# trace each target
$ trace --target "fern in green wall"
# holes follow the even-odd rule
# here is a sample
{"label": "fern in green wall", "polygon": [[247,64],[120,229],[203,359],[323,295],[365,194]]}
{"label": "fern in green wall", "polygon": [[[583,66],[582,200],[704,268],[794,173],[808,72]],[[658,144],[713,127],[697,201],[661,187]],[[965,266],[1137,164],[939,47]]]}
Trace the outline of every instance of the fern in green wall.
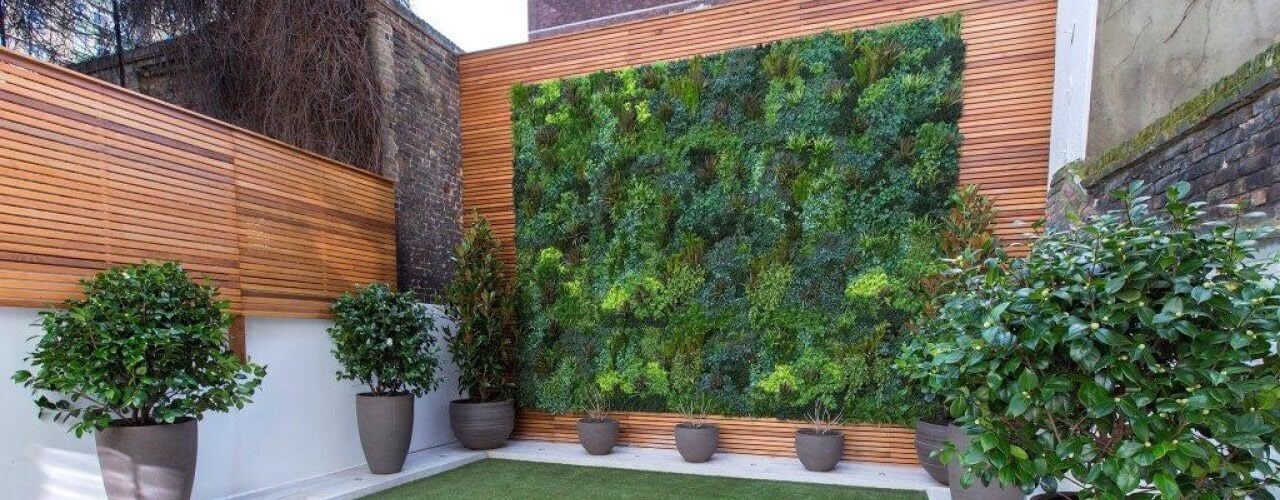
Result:
{"label": "fern in green wall", "polygon": [[707,397],[718,413],[794,417],[820,400],[857,421],[905,422],[914,417],[915,405],[891,369],[906,321],[922,304],[909,285],[938,268],[936,226],[957,179],[963,52],[958,14],[867,31],[828,33],[708,56],[516,87],[512,90],[521,340],[519,394],[522,405],[549,411],[568,411],[598,389],[618,409],[669,410],[692,397]]}

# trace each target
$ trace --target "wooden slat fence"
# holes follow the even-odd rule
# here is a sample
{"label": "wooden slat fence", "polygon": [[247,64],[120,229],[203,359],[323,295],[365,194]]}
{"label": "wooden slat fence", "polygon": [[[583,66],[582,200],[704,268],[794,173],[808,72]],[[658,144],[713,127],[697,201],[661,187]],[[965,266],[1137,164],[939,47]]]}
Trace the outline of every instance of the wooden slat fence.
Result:
{"label": "wooden slat fence", "polygon": [[80,74],[0,49],[0,306],[45,307],[78,294],[77,280],[111,265],[146,260],[180,260],[189,270],[212,277],[238,313],[263,316],[324,317],[330,301],[340,292],[360,283],[395,280],[395,221],[393,183],[378,176]]}

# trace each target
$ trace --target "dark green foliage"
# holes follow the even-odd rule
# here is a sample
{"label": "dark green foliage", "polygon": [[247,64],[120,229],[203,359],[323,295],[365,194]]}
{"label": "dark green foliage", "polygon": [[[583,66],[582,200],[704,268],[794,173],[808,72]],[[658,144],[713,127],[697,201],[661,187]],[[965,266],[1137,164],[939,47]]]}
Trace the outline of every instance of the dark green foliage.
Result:
{"label": "dark green foliage", "polygon": [[472,225],[466,229],[455,253],[456,273],[452,281],[445,287],[444,298],[448,313],[455,323],[455,327],[447,332],[448,348],[459,371],[460,390],[465,391],[471,401],[486,402],[506,400],[512,396],[515,347],[515,333],[513,329],[514,299],[511,285],[498,255],[500,243],[493,234],[489,222],[477,214]]}
{"label": "dark green foliage", "polygon": [[667,411],[696,394],[710,398],[710,412],[800,417],[819,400],[856,421],[910,421],[915,399],[901,390],[891,366],[905,323],[924,302],[908,285],[937,270],[937,223],[956,184],[963,52],[957,15],[866,31],[821,35],[708,56],[513,88],[518,268],[522,334],[520,393],[522,404],[550,411],[566,411],[595,389],[611,395],[610,408]]}
{"label": "dark green foliage", "polygon": [[1258,234],[1204,218],[1203,203],[1187,203],[1188,184],[1180,183],[1170,188],[1163,215],[1151,212],[1140,182],[1118,195],[1127,207],[1040,237],[1027,258],[960,270],[968,279],[942,309],[929,342],[913,343],[907,355],[916,359],[912,376],[949,401],[951,413],[973,438],[973,445],[961,459],[973,476],[1031,488],[1039,485],[1051,490],[1068,476],[1086,483],[1086,498],[1273,498],[1262,486],[1277,485],[1275,448],[1280,447],[1280,360],[1273,347],[1280,338],[1280,290],[1255,253]]}
{"label": "dark green foliage", "polygon": [[432,335],[435,325],[424,304],[418,301],[412,291],[396,292],[385,283],[376,283],[342,294],[331,307],[334,323],[328,332],[334,344],[333,353],[343,368],[336,374],[339,379],[356,380],[368,386],[374,396],[412,394],[419,397],[435,388],[438,381],[435,374],[439,364],[435,344],[436,340]]}
{"label": "dark green foliage", "polygon": [[[39,394],[35,401],[42,415],[50,415],[58,422],[70,422],[77,437],[113,425],[148,425],[174,422],[186,418],[202,418],[204,412],[242,408],[259,386],[266,370],[261,366],[243,362],[230,350],[227,331],[231,321],[226,300],[218,300],[216,287],[194,283],[179,263],[167,262],[114,267],[82,282],[84,299],[66,301],[65,309],[40,312],[44,333],[27,359],[35,371],[19,370],[12,378]],[[44,391],[59,395],[52,399]]]}

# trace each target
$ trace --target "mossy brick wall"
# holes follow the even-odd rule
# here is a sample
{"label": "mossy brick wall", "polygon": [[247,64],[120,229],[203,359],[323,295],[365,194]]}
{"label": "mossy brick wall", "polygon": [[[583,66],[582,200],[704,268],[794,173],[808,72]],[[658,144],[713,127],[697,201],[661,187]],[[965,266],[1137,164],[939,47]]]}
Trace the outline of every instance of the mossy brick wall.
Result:
{"label": "mossy brick wall", "polygon": [[904,390],[892,365],[907,322],[924,300],[912,286],[938,269],[937,223],[957,182],[961,80],[964,52],[958,15],[863,31],[820,35],[689,59],[513,88],[517,267],[522,309],[520,403],[553,413],[576,409],[596,391],[605,392],[611,408],[648,411],[677,410],[692,400],[707,399],[705,410],[720,414],[799,417],[820,400],[853,421],[910,422],[919,402]]}

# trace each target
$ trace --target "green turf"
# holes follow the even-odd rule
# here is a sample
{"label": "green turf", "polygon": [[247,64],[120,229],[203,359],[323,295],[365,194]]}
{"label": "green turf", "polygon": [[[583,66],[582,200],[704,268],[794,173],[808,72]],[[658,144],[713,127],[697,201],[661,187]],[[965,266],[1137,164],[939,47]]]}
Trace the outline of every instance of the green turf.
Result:
{"label": "green turf", "polygon": [[460,468],[366,497],[375,500],[428,499],[486,499],[509,498],[532,499],[687,499],[714,498],[775,499],[784,498],[874,500],[921,500],[927,498],[923,493],[777,481],[755,480],[681,474],[490,459],[486,459]]}

